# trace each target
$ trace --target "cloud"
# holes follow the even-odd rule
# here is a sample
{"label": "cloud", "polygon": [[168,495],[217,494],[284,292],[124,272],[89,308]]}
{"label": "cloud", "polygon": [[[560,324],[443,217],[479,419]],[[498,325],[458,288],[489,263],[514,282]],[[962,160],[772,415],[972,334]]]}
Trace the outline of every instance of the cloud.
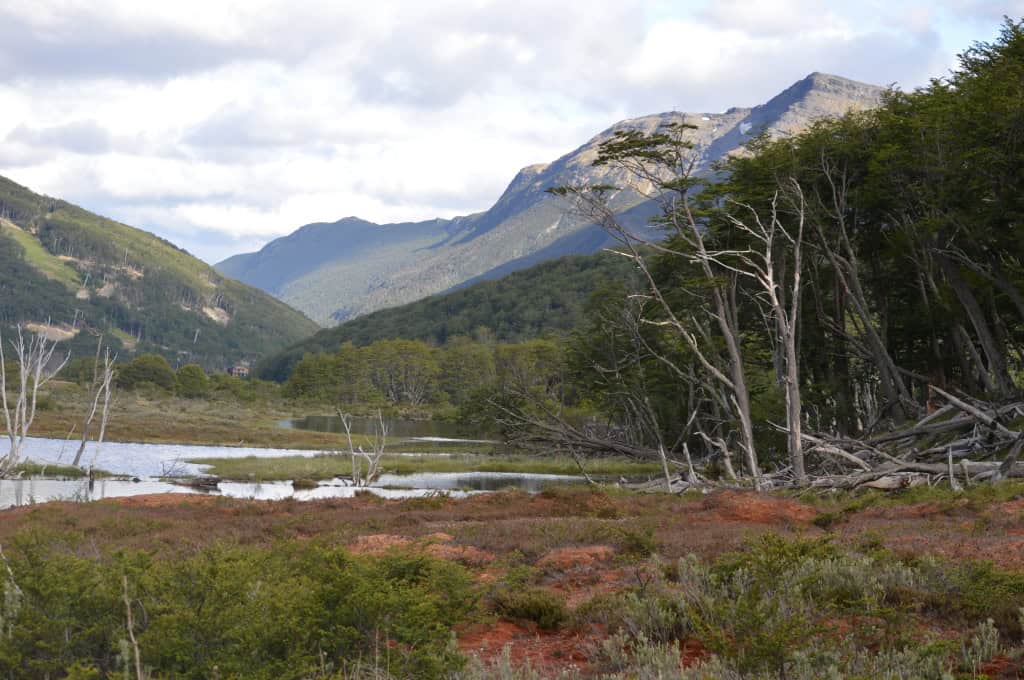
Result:
{"label": "cloud", "polygon": [[0,102],[0,172],[32,188],[157,232],[208,259],[251,248],[306,223],[354,214],[378,222],[426,219],[486,210],[521,166],[554,160],[621,118],[671,109],[709,111],[759,104],[812,71],[832,72],[866,81],[912,87],[943,73],[963,44],[962,26],[987,21],[994,32],[1006,3],[978,1],[866,0],[856,5],[831,0],[562,0],[469,0],[321,2],[310,0],[187,0],[158,4],[119,0],[7,0],[0,8]]}
{"label": "cloud", "polygon": [[6,141],[34,147],[50,147],[81,154],[98,154],[110,151],[113,147],[112,135],[95,121],[83,120],[51,127],[35,128],[22,123],[7,135]]}

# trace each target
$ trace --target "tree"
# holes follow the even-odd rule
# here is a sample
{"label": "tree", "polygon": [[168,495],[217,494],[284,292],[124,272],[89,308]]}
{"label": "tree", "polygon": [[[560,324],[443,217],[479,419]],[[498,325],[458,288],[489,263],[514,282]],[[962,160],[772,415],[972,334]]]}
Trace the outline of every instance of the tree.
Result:
{"label": "tree", "polygon": [[0,478],[8,477],[20,460],[23,447],[35,418],[38,401],[38,390],[51,380],[67,363],[69,354],[60,359],[54,359],[57,343],[47,338],[48,326],[26,340],[24,329],[19,325],[16,329],[16,337],[10,341],[14,361],[18,367],[16,379],[9,385],[15,389],[13,401],[8,394],[8,384],[7,356],[4,350],[2,333],[0,333],[0,406],[2,406],[9,446],[7,454],[0,458]]}
{"label": "tree", "polygon": [[[737,294],[738,274],[717,264],[707,253],[706,234],[694,190],[701,184],[693,174],[699,158],[687,136],[693,125],[669,122],[651,134],[636,130],[618,130],[611,139],[602,144],[595,164],[609,166],[628,177],[629,186],[662,206],[658,223],[668,234],[668,239],[640,233],[623,224],[610,201],[622,187],[609,185],[566,186],[550,191],[569,200],[576,212],[602,226],[622,247],[625,255],[636,264],[647,284],[647,295],[657,313],[646,316],[642,321],[671,330],[687,345],[701,367],[702,391],[726,413],[731,413],[738,423],[740,444],[755,488],[760,488],[761,471],[754,436],[750,396],[745,373]],[[651,251],[664,263],[670,259],[681,270],[675,281],[694,280],[711,304],[680,308],[666,287],[660,282],[648,258]],[[693,375],[664,355],[657,355],[681,380],[694,379]],[[709,446],[728,452],[728,444],[723,437],[713,437],[698,427]],[[725,346],[724,359],[719,355],[716,346],[719,341]]]}
{"label": "tree", "polygon": [[150,354],[142,354],[137,357],[129,364],[120,368],[117,378],[118,386],[127,389],[133,389],[143,383],[151,383],[167,391],[173,391],[175,386],[175,374],[166,359],[160,355]]}
{"label": "tree", "polygon": [[[361,446],[354,445],[352,434],[352,416],[344,412],[340,407],[335,409],[345,431],[352,465],[351,481],[353,486],[360,487],[369,487],[381,474],[380,466],[385,449],[389,429],[381,412],[377,410],[373,439],[368,444],[372,450],[368,452]],[[364,472],[363,463],[367,466]]]}
{"label": "tree", "polygon": [[188,364],[178,369],[175,378],[175,387],[176,393],[180,396],[191,399],[206,397],[209,393],[210,387],[210,383],[209,379],[201,367],[195,364]]}
{"label": "tree", "polygon": [[486,387],[494,383],[496,376],[494,353],[491,347],[475,342],[464,336],[455,336],[449,340],[442,349],[440,363],[440,386],[453,404],[460,405],[466,402]]}
{"label": "tree", "polygon": [[365,349],[366,362],[369,366],[371,382],[387,401],[394,404],[403,403],[415,406],[424,405],[434,397],[438,387],[439,368],[435,350],[425,343],[419,341],[403,340],[383,340],[374,343]]}
{"label": "tree", "polygon": [[787,424],[787,448],[796,483],[803,486],[806,482],[802,434],[802,406],[800,364],[797,345],[802,289],[805,204],[801,187],[795,179],[790,179],[789,186],[797,227],[791,235],[780,218],[778,192],[772,197],[770,214],[764,220],[752,206],[740,206],[739,214],[750,213],[745,219],[732,212],[726,212],[727,223],[751,241],[751,246],[739,250],[698,251],[698,258],[706,258],[718,266],[752,280],[756,290],[755,300],[765,303],[765,324],[775,329],[774,341],[780,349],[783,369],[779,371],[785,389]]}
{"label": "tree", "polygon": [[109,417],[109,410],[115,376],[115,369],[116,355],[112,357],[109,348],[106,349],[101,362],[102,336],[97,342],[97,349],[92,369],[92,376],[90,391],[93,397],[91,407],[86,413],[83,419],[80,444],[72,464],[79,467],[89,438],[89,432],[97,411],[102,403],[100,431],[97,440],[98,448],[102,443]]}

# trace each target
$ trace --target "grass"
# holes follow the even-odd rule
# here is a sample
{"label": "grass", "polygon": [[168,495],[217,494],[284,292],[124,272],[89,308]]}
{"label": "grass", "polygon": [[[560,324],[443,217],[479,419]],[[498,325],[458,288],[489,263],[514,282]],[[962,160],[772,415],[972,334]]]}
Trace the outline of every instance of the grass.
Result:
{"label": "grass", "polygon": [[[86,471],[81,468],[69,465],[51,464],[42,464],[29,461],[21,463],[14,467],[14,475],[20,475],[25,478],[32,477],[40,477],[44,476],[48,478],[57,477],[72,478],[77,479],[86,476]],[[109,472],[98,470],[94,470],[94,477],[108,477],[112,476]]]}
{"label": "grass", "polygon": [[[285,448],[312,450],[334,450],[348,445],[341,435],[280,428],[278,422],[295,416],[289,405],[277,402],[245,403],[232,399],[191,400],[168,395],[148,395],[137,392],[117,391],[106,435],[107,441]],[[78,434],[82,419],[89,402],[87,391],[73,383],[51,382],[49,395],[55,407],[38,412],[32,431],[33,436],[65,438],[72,429]],[[357,437],[356,445],[365,445],[369,442]]]}
{"label": "grass", "polygon": [[78,290],[81,285],[81,281],[77,272],[58,258],[47,251],[34,236],[4,221],[0,226],[0,234],[11,237],[23,248],[27,262],[48,278],[58,281],[72,291]]}
{"label": "grass", "polygon": [[1000,482],[973,484],[960,491],[953,491],[948,485],[934,486],[922,486],[890,492],[867,490],[834,493],[824,496],[815,491],[806,491],[794,495],[799,500],[813,505],[822,511],[814,523],[821,528],[828,529],[868,507],[892,507],[927,503],[934,505],[943,512],[949,512],[959,507],[977,511],[991,504],[1005,502],[1024,498],[1024,480],[1005,480]]}
{"label": "grass", "polygon": [[[106,435],[107,441],[282,448],[305,450],[347,450],[348,442],[343,434],[280,427],[279,422],[309,414],[295,410],[305,408],[285,401],[242,402],[233,398],[186,399],[167,394],[117,391]],[[65,438],[71,430],[77,435],[84,414],[90,403],[87,391],[73,382],[54,381],[45,395],[54,406],[38,413],[32,431],[33,436]],[[494,446],[486,443],[441,443],[412,441],[398,436],[387,439],[390,450],[412,453],[490,453]],[[368,447],[372,438],[353,434],[354,445]]]}
{"label": "grass", "polygon": [[[501,473],[523,473],[573,475],[579,474],[579,469],[573,459],[562,457],[497,456],[469,454],[448,457],[436,456],[408,456],[384,455],[382,470],[391,474],[482,472]],[[209,472],[223,478],[267,481],[301,479],[328,479],[348,472],[351,466],[348,454],[308,457],[295,456],[268,458],[249,457],[243,458],[207,458],[190,461],[212,466]],[[587,469],[589,474],[601,476],[640,476],[658,474],[660,469],[658,465],[637,463],[621,458],[609,458],[592,462]]]}

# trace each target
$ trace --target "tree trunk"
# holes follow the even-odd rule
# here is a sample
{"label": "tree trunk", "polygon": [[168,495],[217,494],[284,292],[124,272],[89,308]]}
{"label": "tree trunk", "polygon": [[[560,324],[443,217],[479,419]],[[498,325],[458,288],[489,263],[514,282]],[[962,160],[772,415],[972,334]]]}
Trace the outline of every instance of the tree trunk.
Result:
{"label": "tree trunk", "polygon": [[1009,376],[1004,354],[998,344],[991,330],[981,307],[970,288],[962,278],[956,264],[943,255],[936,255],[946,279],[966,313],[973,327],[986,359],[988,371],[997,396],[1004,397],[1010,395],[1014,388],[1013,383]]}

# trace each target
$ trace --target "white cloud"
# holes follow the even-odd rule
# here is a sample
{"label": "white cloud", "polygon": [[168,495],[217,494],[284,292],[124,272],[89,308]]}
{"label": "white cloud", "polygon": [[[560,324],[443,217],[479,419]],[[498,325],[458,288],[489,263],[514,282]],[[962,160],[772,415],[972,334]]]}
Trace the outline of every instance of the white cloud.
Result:
{"label": "white cloud", "polygon": [[813,70],[830,71],[864,80],[913,86],[941,72],[952,56],[935,36],[942,16],[988,16],[997,3],[952,0],[933,12],[934,3],[868,0],[858,5],[820,0],[611,1],[475,0],[340,2],[191,0],[158,4],[118,0],[7,0],[0,9],[6,37],[0,51],[0,175],[166,236],[211,260],[255,246],[306,223],[356,215],[379,222],[453,216],[487,208],[522,165],[553,160],[620,118],[674,108],[706,111],[759,103]]}

